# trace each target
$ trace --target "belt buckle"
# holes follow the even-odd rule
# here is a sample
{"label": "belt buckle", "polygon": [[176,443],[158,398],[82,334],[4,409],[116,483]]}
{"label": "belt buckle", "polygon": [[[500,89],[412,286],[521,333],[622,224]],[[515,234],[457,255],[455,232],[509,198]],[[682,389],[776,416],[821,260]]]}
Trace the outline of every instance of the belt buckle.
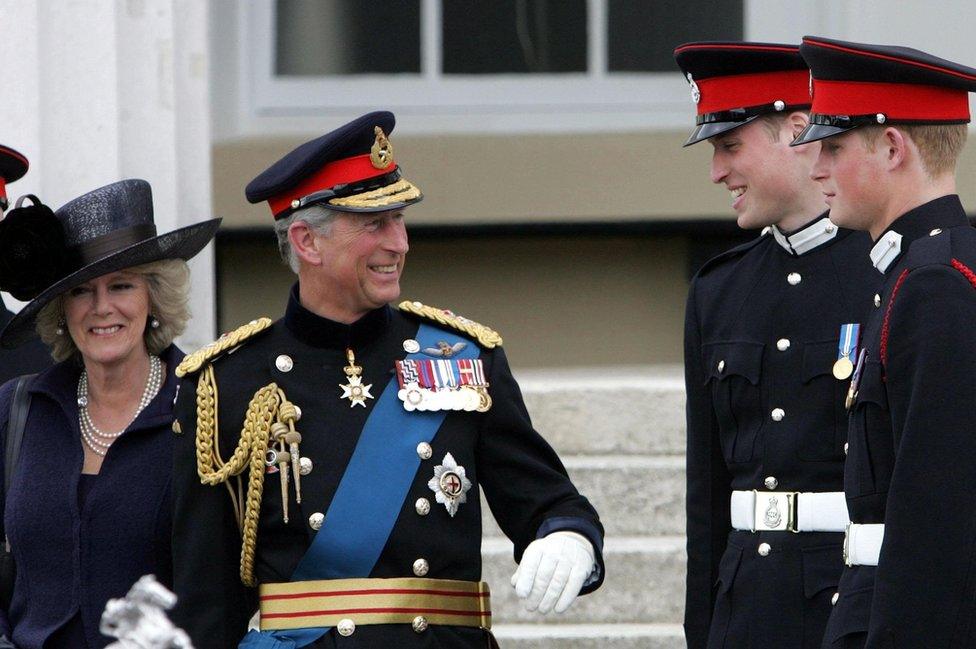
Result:
{"label": "belt buckle", "polygon": [[754,490],[754,505],[753,532],[760,531],[789,531],[795,533],[799,532],[797,525],[797,505],[798,492],[774,492]]}

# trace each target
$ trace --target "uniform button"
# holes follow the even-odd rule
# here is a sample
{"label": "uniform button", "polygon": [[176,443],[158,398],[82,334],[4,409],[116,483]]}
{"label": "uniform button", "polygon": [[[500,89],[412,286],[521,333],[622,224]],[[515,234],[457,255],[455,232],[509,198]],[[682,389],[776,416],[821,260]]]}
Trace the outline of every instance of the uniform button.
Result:
{"label": "uniform button", "polygon": [[428,627],[428,623],[427,619],[423,616],[416,616],[412,622],[412,626],[413,630],[417,633],[421,633],[425,631]]}
{"label": "uniform button", "polygon": [[757,551],[759,555],[764,557],[769,554],[771,550],[771,546],[767,543],[761,543],[758,547]]}
{"label": "uniform button", "polygon": [[302,412],[301,408],[297,405],[293,404],[295,412],[295,420],[296,422],[300,420],[302,416]]}
{"label": "uniform button", "polygon": [[873,300],[874,306],[878,309],[881,305],[881,297],[879,294],[875,294]]}
{"label": "uniform button", "polygon": [[278,356],[275,361],[276,368],[280,371],[284,373],[290,372],[293,368],[294,364],[292,358],[287,355],[283,354]]}
{"label": "uniform button", "polygon": [[430,503],[428,499],[424,498],[418,498],[415,503],[415,509],[418,515],[425,516],[429,514],[430,510]]}
{"label": "uniform button", "polygon": [[831,604],[835,606],[838,601],[840,596],[840,592],[835,592],[831,598]]}
{"label": "uniform button", "polygon": [[419,577],[423,577],[428,574],[429,570],[429,564],[427,560],[423,558],[418,558],[413,564],[413,571],[415,575]]}
{"label": "uniform button", "polygon": [[775,489],[778,485],[778,481],[774,476],[770,476],[765,478],[764,483],[765,487],[771,490]]}
{"label": "uniform button", "polygon": [[725,366],[725,362],[724,360],[720,360],[717,365],[717,369],[719,373],[723,373]]}
{"label": "uniform button", "polygon": [[780,422],[785,416],[785,411],[780,408],[774,408],[771,413],[771,418],[775,421]]}
{"label": "uniform button", "polygon": [[347,618],[343,618],[337,623],[336,628],[340,635],[347,637],[352,635],[355,631],[356,626],[353,620]]}
{"label": "uniform button", "polygon": [[316,531],[320,529],[324,521],[324,514],[319,512],[315,512],[310,515],[308,519],[309,524],[312,529]]}
{"label": "uniform button", "polygon": [[422,460],[426,460],[431,458],[432,454],[432,448],[429,443],[422,442],[417,445],[416,450],[417,454]]}
{"label": "uniform button", "polygon": [[929,236],[935,236],[939,234],[943,231],[939,228],[934,228],[936,229],[931,230],[929,234]]}
{"label": "uniform button", "polygon": [[849,444],[845,442],[844,447],[844,454],[847,455],[848,453]]}
{"label": "uniform button", "polygon": [[790,339],[782,338],[777,341],[776,345],[778,350],[782,352],[788,350],[791,344]]}
{"label": "uniform button", "polygon": [[311,473],[313,468],[313,462],[310,458],[302,456],[304,457],[300,457],[300,475],[305,476]]}
{"label": "uniform button", "polygon": [[788,274],[787,279],[788,283],[794,286],[798,284],[802,281],[802,276],[798,273],[794,272]]}

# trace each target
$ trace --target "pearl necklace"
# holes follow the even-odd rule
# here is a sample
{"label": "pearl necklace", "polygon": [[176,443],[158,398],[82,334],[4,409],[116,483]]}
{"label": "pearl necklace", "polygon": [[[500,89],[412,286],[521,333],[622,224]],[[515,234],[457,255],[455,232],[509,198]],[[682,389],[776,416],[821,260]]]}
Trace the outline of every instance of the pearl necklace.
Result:
{"label": "pearl necklace", "polygon": [[79,379],[77,391],[77,401],[79,408],[79,422],[83,440],[88,449],[103,457],[115,439],[122,435],[143,410],[155,397],[161,387],[163,378],[162,363],[158,356],[150,355],[150,369],[145,388],[136,411],[129,423],[120,431],[107,433],[100,430],[94,423],[88,410],[89,401],[88,396],[88,382],[87,371],[83,370]]}

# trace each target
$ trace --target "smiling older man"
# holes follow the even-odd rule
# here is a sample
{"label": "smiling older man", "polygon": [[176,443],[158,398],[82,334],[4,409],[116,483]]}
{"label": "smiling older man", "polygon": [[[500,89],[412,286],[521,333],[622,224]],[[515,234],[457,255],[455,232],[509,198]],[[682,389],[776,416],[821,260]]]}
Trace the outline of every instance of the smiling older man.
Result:
{"label": "smiling older man", "polygon": [[[408,301],[393,309],[408,247],[403,211],[422,197],[420,191],[402,176],[388,137],[395,123],[392,113],[376,111],[295,149],[248,184],[249,201],[270,203],[282,257],[298,275],[283,320],[255,320],[189,357],[179,370],[190,378],[178,403],[174,546],[178,620],[201,647],[347,646],[396,647],[486,647],[492,640],[489,589],[481,580],[481,489],[521,563],[511,582],[530,610],[564,612],[579,593],[595,590],[603,580],[602,529],[596,511],[575,489],[554,451],[533,428],[495,331],[451,312]],[[259,629],[247,633],[248,621],[259,609]]]}

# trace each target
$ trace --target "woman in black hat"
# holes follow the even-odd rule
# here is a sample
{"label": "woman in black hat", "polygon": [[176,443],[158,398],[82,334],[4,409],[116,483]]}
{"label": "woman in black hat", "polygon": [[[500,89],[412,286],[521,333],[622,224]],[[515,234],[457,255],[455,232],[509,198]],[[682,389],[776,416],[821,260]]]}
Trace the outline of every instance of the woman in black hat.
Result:
{"label": "woman in black hat", "polygon": [[[186,325],[189,273],[186,262],[211,240],[220,221],[215,219],[156,236],[150,186],[143,180],[126,180],[95,190],[69,203],[55,213],[39,203],[12,211],[0,224],[0,288],[30,301],[0,333],[0,345],[11,348],[29,337],[34,327],[59,363],[31,379],[26,392],[31,399],[17,462],[5,497],[4,528],[16,569],[11,599],[5,610],[6,636],[20,649],[51,647],[104,647],[110,640],[99,633],[100,616],[109,597],[122,597],[140,576],[153,572],[165,585],[171,582],[170,543],[170,484],[172,408],[177,384],[173,373],[184,354],[171,343]],[[10,414],[16,380],[0,387],[0,433],[12,435]]]}

